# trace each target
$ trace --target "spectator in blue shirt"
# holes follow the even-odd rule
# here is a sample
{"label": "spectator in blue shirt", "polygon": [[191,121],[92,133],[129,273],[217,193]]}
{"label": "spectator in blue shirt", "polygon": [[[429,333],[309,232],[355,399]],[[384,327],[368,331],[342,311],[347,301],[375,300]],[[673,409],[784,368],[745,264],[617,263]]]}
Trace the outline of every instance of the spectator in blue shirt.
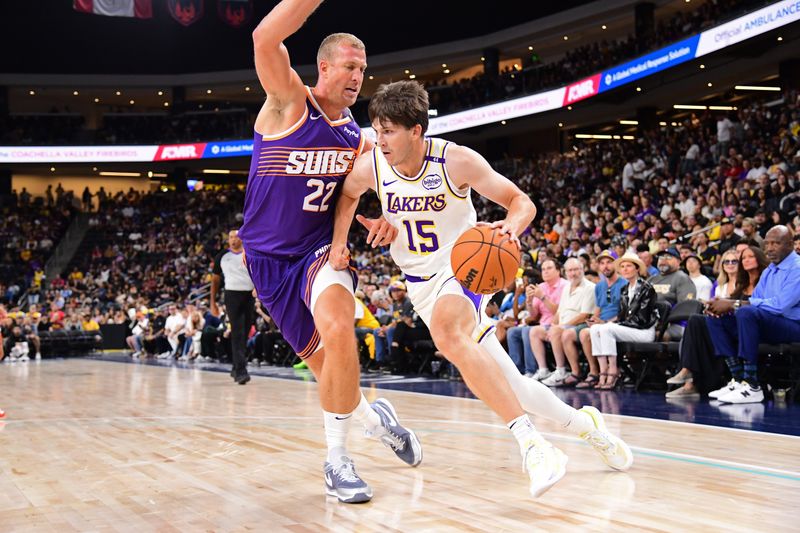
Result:
{"label": "spectator in blue shirt", "polygon": [[[761,342],[774,344],[800,342],[800,257],[793,249],[791,232],[785,225],[777,225],[768,231],[763,243],[766,255],[771,263],[762,274],[749,301],[722,299],[711,302],[708,307],[709,314],[720,318],[708,320],[709,333],[717,355],[725,356],[734,378],[729,385],[729,392],[719,395],[718,400],[725,403],[754,403],[763,401],[763,393],[759,385],[757,374],[758,346]],[[743,376],[740,382],[737,375]]]}
{"label": "spectator in blue shirt", "polygon": [[[602,279],[595,287],[595,297],[596,307],[593,315],[587,319],[588,326],[616,321],[620,306],[620,294],[622,289],[628,282],[616,273],[615,262],[618,257],[614,251],[605,250],[598,255],[597,262]],[[587,376],[582,382],[577,384],[576,388],[586,389],[595,387],[599,381],[600,368],[596,358],[592,355],[590,334],[588,328],[581,331],[579,335],[581,345],[589,365],[589,372]]]}
{"label": "spectator in blue shirt", "polygon": [[647,270],[648,278],[658,275],[660,272],[658,268],[653,265],[653,256],[647,244],[641,244],[636,248],[637,254],[644,263]]}

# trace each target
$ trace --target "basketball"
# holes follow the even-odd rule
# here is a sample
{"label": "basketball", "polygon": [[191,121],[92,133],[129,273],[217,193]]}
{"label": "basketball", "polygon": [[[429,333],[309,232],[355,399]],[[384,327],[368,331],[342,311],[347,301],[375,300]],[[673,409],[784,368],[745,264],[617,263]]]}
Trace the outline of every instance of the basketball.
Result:
{"label": "basketball", "polygon": [[500,230],[486,226],[477,226],[469,229],[460,236],[454,245],[451,254],[451,266],[456,278],[466,289],[479,294],[492,294],[506,287],[514,277],[520,263],[520,250],[518,245],[511,241],[509,234],[500,234]]}

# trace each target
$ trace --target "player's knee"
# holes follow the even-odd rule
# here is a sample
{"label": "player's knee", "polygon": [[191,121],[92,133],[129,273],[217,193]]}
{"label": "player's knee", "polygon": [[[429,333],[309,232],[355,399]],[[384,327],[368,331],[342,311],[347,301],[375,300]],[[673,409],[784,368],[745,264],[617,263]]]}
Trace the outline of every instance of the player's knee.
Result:
{"label": "player's knee", "polygon": [[459,351],[463,352],[463,345],[469,341],[469,334],[452,324],[433,324],[430,330],[432,339],[437,347],[448,359],[452,361],[452,357],[456,357]]}
{"label": "player's knee", "polygon": [[353,319],[341,314],[326,314],[322,316],[315,317],[315,324],[323,339],[326,338],[336,337],[345,335],[355,337],[355,332],[353,324]]}

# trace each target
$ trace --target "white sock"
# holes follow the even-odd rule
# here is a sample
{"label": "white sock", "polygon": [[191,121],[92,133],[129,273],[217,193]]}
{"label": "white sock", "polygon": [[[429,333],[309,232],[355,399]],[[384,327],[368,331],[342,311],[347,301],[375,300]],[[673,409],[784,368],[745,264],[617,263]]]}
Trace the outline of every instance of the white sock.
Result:
{"label": "white sock", "polygon": [[595,428],[589,415],[580,412],[566,404],[557,397],[550,388],[535,380],[523,377],[493,333],[486,336],[480,344],[492,355],[493,359],[497,362],[515,394],[522,408],[529,413],[544,417],[557,423],[562,427],[579,435]]}
{"label": "white sock", "polygon": [[360,399],[360,402],[353,412],[353,416],[356,421],[362,423],[364,426],[368,436],[374,436],[383,428],[380,417],[376,411],[371,407],[362,392]]}
{"label": "white sock", "polygon": [[352,420],[352,413],[344,414],[340,414],[323,411],[324,417],[324,423],[326,438],[326,442],[328,450],[327,461],[335,465],[342,464],[342,456],[347,456],[346,443],[348,433]]}
{"label": "white sock", "polygon": [[508,426],[517,440],[520,447],[521,453],[525,454],[530,444],[530,441],[540,436],[527,414],[524,414],[509,422]]}

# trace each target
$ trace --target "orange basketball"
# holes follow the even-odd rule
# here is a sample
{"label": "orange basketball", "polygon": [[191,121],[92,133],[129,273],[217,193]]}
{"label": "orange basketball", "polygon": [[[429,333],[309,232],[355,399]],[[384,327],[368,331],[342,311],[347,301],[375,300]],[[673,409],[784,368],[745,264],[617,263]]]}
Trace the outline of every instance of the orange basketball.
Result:
{"label": "orange basketball", "polygon": [[451,266],[457,280],[467,289],[475,293],[484,294],[492,294],[506,287],[514,278],[520,263],[520,250],[518,245],[510,240],[509,234],[500,234],[499,230],[485,226],[476,226],[463,233],[456,242],[451,253]]}

